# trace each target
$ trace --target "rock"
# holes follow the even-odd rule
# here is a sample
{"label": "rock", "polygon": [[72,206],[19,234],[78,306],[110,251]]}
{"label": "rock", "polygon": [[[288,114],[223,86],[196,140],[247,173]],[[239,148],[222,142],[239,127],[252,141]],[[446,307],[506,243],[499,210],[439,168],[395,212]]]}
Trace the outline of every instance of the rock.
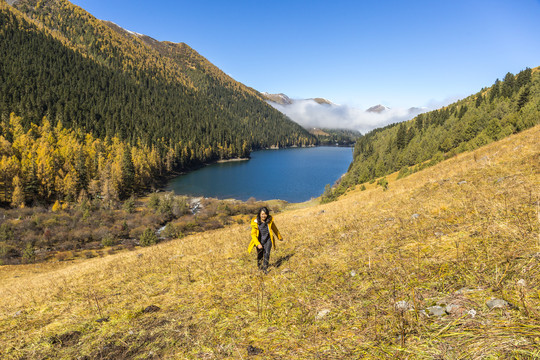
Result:
{"label": "rock", "polygon": [[509,307],[510,305],[507,301],[500,299],[491,299],[486,302],[486,304],[489,309],[503,309]]}
{"label": "rock", "polygon": [[521,279],[517,281],[517,285],[521,287],[526,287],[527,283],[526,282],[524,279]]}
{"label": "rock", "polygon": [[438,237],[441,237],[445,235],[443,232],[435,232],[434,235]]}
{"label": "rock", "polygon": [[156,312],[162,309],[157,306],[153,305],[151,305],[142,310],[143,313],[151,313]]}
{"label": "rock", "polygon": [[462,185],[467,183],[467,181],[461,181],[457,183],[458,185]]}
{"label": "rock", "polygon": [[420,217],[420,215],[416,213],[411,216],[412,219],[416,219]]}
{"label": "rock", "polygon": [[473,318],[476,316],[477,312],[473,309],[470,310],[466,313],[471,316]]}
{"label": "rock", "polygon": [[357,275],[356,271],[352,270],[351,272],[350,270],[350,275],[351,277],[355,277]]}
{"label": "rock", "polygon": [[483,290],[481,289],[472,289],[464,287],[460,289],[455,292],[456,295],[461,295],[465,294],[470,293],[481,291]]}
{"label": "rock", "polygon": [[256,355],[261,354],[264,350],[261,349],[253,346],[251,345],[250,344],[247,348],[247,350],[248,356],[252,356]]}
{"label": "rock", "polygon": [[462,316],[466,311],[466,309],[459,305],[455,304],[451,304],[447,305],[445,310],[447,314],[458,316]]}
{"label": "rock", "polygon": [[319,311],[316,316],[315,318],[316,320],[320,320],[325,317],[329,312],[330,314],[330,310],[328,309],[324,309],[320,311]]}
{"label": "rock", "polygon": [[396,310],[402,312],[407,311],[413,309],[413,306],[408,302],[404,300],[402,300],[395,303],[394,306]]}
{"label": "rock", "polygon": [[22,310],[20,310],[16,312],[13,316],[14,317],[18,317],[22,315],[23,314]]}
{"label": "rock", "polygon": [[431,306],[426,309],[429,315],[432,316],[442,316],[446,314],[446,309],[440,306]]}

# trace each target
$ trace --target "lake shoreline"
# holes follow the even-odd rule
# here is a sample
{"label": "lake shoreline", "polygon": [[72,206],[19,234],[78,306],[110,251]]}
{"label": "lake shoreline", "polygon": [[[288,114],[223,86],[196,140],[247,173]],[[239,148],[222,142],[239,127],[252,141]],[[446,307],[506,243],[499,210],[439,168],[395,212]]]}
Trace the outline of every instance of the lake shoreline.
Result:
{"label": "lake shoreline", "polygon": [[[327,183],[331,185],[340,180],[349,167],[352,160],[352,146],[317,146],[315,147],[292,147],[282,148],[283,152],[264,149],[253,151],[249,159],[243,158],[236,158],[219,160],[197,167],[197,172],[192,171],[184,172],[177,179],[173,178],[160,189],[190,196],[199,196],[222,199],[234,199],[245,201],[252,197],[257,200],[280,199],[290,203],[301,203],[321,196]],[[268,163],[259,163],[266,160]]]}

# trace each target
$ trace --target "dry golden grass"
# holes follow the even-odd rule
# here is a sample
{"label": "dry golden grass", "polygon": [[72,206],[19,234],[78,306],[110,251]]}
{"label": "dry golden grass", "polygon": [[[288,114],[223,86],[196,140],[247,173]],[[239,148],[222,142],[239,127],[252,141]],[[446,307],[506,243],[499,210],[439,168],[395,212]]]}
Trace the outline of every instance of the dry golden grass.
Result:
{"label": "dry golden grass", "polygon": [[[76,262],[0,267],[0,358],[13,359],[55,358],[82,359],[160,358],[165,359],[346,359],[369,358],[433,359],[540,358],[540,209],[540,126],[470,153],[463,154],[397,181],[391,175],[387,192],[373,184],[365,191],[351,190],[341,200],[324,205],[294,208],[276,216],[276,222],[285,239],[272,254],[270,274],[264,276],[256,270],[254,255],[245,253],[249,238],[248,224],[237,225],[134,251]],[[426,316],[428,306],[453,304],[455,311],[442,317]],[[491,298],[503,299],[514,305],[503,309],[489,309],[485,303]],[[395,309],[398,301],[407,301],[411,310]],[[263,350],[259,355],[248,355],[248,345]],[[149,304],[162,308],[156,312],[142,312]],[[95,322],[102,317],[110,321]]]}

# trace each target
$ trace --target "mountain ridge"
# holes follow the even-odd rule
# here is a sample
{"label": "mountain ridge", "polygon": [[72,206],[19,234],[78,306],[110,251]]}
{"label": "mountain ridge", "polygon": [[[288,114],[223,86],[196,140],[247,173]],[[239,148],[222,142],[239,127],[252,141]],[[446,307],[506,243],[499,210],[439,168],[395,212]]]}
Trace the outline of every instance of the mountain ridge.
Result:
{"label": "mountain ridge", "polygon": [[[11,150],[1,153],[6,159],[13,154],[13,139],[36,139],[35,128],[59,127],[109,143],[120,142],[121,146],[102,148],[98,152],[79,139],[80,158],[93,165],[83,172],[70,164],[71,160],[63,154],[52,163],[56,172],[63,170],[57,179],[51,174],[36,173],[40,161],[37,149],[46,145],[42,142],[27,147],[22,153],[16,152],[16,170],[9,170],[10,176],[5,176],[7,201],[18,188],[13,179],[17,177],[25,202],[46,201],[68,198],[65,183],[76,182],[69,198],[76,199],[80,196],[72,192],[87,191],[93,180],[104,186],[104,178],[114,178],[116,193],[128,196],[122,189],[131,189],[138,193],[150,190],[165,177],[179,171],[186,171],[217,160],[248,156],[250,151],[270,147],[306,146],[316,144],[316,138],[265,102],[257,91],[235,81],[186,44],[156,41],[146,36],[136,36],[117,26],[97,19],[89,13],[65,0],[53,1],[20,0],[12,6],[0,1],[1,30],[5,36],[0,37],[1,48],[5,51],[0,54],[0,108],[3,136]],[[91,158],[102,155],[109,163],[100,165],[102,170],[121,167],[117,172],[98,179],[98,163]],[[154,158],[152,165],[139,163],[133,172],[131,163],[137,163],[134,153],[147,159]],[[23,129],[15,130],[12,123],[18,123]],[[122,186],[127,181],[138,186]],[[116,147],[117,155],[107,153]],[[122,154],[132,153],[130,160]],[[29,136],[21,138],[21,131]]]}

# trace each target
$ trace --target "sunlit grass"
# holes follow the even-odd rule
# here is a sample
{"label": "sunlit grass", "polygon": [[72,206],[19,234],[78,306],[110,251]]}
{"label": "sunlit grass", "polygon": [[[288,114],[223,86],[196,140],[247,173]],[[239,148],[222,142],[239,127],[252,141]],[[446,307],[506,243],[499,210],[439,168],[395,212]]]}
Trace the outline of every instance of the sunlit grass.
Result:
{"label": "sunlit grass", "polygon": [[[248,359],[248,345],[263,351],[252,358],[271,359],[417,358],[424,359],[536,358],[540,356],[540,237],[539,233],[540,169],[539,126],[471,153],[465,153],[402,179],[388,175],[389,187],[387,192],[375,184],[349,191],[342,199],[325,205],[305,204],[276,215],[276,222],[285,239],[271,255],[271,272],[265,276],[256,270],[254,254],[248,255],[249,224],[234,225],[146,248],[93,259],[34,265],[0,267],[0,358],[154,358]],[[429,306],[454,305],[454,311],[444,316],[427,316]],[[493,298],[504,299],[512,305],[502,309],[489,309],[485,302]],[[157,312],[143,312],[150,304],[161,308]],[[408,304],[402,311],[397,304],[402,301]]]}

